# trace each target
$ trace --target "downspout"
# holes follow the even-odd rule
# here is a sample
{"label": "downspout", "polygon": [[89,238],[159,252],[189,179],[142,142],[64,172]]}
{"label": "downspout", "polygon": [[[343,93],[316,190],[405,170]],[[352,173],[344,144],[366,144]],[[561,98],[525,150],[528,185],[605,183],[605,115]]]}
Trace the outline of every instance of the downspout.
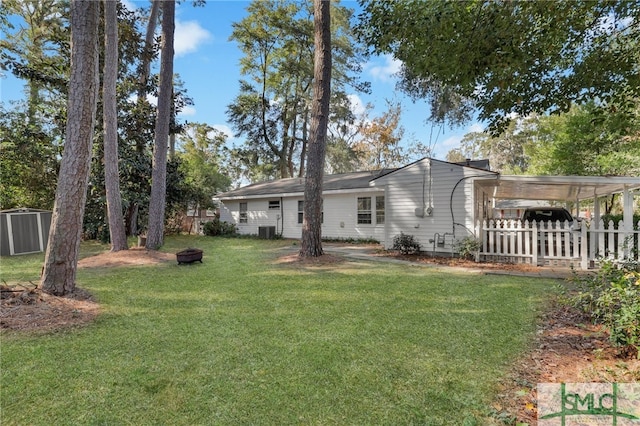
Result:
{"label": "downspout", "polygon": [[[455,233],[456,225],[462,226],[465,229],[472,235],[475,235],[474,231],[470,229],[463,224],[455,221],[453,205],[453,198],[455,191],[460,183],[468,179],[483,176],[481,175],[474,175],[468,176],[463,177],[457,181],[452,190],[450,196],[450,209],[452,221],[452,235],[455,240]],[[501,176],[498,174],[494,176],[498,180]]]}
{"label": "downspout", "polygon": [[[280,231],[281,236],[283,236],[284,230],[284,206],[283,197],[280,197],[280,212],[281,232]],[[277,229],[276,232],[277,234]]]}

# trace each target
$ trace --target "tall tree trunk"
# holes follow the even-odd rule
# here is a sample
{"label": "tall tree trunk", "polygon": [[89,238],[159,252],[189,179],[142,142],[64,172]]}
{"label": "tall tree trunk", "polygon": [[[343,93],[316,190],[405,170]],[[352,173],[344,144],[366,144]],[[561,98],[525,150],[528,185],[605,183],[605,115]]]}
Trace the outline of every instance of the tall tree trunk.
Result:
{"label": "tall tree trunk", "polygon": [[322,205],[323,201],[322,196],[327,129],[329,113],[329,105],[331,90],[331,78],[332,60],[331,56],[330,5],[330,0],[314,0],[314,29],[315,46],[314,69],[314,96],[312,106],[311,126],[308,147],[307,173],[305,183],[304,213],[300,257],[317,257],[323,254],[321,239]]}
{"label": "tall tree trunk", "polygon": [[111,251],[119,251],[128,249],[119,181],[118,154],[118,132],[116,94],[116,87],[118,68],[118,37],[117,0],[104,0],[105,36],[105,51],[103,83],[104,161],[107,208],[111,246]]}
{"label": "tall tree trunk", "polygon": [[74,291],[78,256],[90,168],[91,152],[96,113],[96,100],[99,86],[98,75],[98,42],[99,2],[88,0],[72,0],[71,5],[71,71],[69,85],[67,123],[64,150],[61,163],[48,243],[41,282],[41,287],[45,292],[56,295],[65,295]]}
{"label": "tall tree trunk", "polygon": [[155,31],[157,25],[159,8],[161,2],[158,0],[151,0],[151,6],[149,20],[147,24],[145,39],[145,43],[142,58],[138,87],[138,100],[144,99],[147,94],[147,85],[150,72],[150,66],[153,55],[153,47]]}
{"label": "tall tree trunk", "polygon": [[153,249],[157,249],[162,246],[164,233],[164,221],[166,202],[166,183],[168,142],[171,114],[174,47],[175,11],[175,0],[162,1],[162,38],[159,93],[158,98],[158,108],[155,126],[154,143],[154,151],[152,167],[152,183],[149,210],[149,225],[147,234],[146,247]]}

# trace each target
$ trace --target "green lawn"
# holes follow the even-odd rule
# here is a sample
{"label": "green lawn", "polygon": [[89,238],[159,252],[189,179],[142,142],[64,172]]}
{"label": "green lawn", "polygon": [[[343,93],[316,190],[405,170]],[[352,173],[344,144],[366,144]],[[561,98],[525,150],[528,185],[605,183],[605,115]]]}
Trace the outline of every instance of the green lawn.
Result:
{"label": "green lawn", "polygon": [[[1,334],[1,425],[239,425],[320,425],[483,424],[498,381],[535,331],[535,319],[554,287],[554,282],[536,279],[452,273],[385,263],[361,262],[322,267],[297,268],[272,262],[290,242],[198,237],[171,237],[162,250],[175,252],[188,246],[205,250],[204,264],[145,266],[79,270],[78,284],[96,295],[104,311],[93,324],[82,328],[43,335]],[[7,281],[37,279],[43,256],[2,257],[1,278]],[[95,244],[82,250],[97,251]]]}

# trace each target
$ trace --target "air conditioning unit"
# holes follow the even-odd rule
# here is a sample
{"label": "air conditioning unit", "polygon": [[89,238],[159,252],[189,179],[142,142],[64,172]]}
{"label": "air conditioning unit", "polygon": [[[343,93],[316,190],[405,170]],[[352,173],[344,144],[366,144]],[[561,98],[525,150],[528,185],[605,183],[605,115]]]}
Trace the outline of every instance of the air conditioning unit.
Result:
{"label": "air conditioning unit", "polygon": [[258,227],[258,234],[259,238],[264,239],[271,239],[275,238],[276,234],[276,227],[274,226],[262,226]]}

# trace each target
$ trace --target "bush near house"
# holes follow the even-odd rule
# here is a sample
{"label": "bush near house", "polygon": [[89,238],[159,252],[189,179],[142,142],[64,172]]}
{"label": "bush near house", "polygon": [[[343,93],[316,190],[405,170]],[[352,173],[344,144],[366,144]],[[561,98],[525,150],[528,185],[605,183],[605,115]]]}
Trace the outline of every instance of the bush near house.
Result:
{"label": "bush near house", "polygon": [[205,235],[210,236],[225,236],[236,235],[237,231],[235,224],[230,223],[222,221],[216,216],[214,219],[203,224],[203,230]]}
{"label": "bush near house", "polygon": [[477,254],[481,247],[480,240],[474,237],[469,236],[455,242],[454,245],[454,249],[462,259],[475,260]]}
{"label": "bush near house", "polygon": [[400,234],[395,236],[393,240],[393,250],[397,250],[401,253],[405,255],[412,254],[418,254],[421,250],[421,245],[414,236],[409,234],[405,234],[401,232]]}

